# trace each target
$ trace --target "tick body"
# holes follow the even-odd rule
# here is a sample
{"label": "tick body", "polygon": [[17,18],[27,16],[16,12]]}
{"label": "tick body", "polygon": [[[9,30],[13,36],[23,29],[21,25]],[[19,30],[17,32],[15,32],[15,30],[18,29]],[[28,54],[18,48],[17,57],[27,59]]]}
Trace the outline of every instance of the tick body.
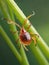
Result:
{"label": "tick body", "polygon": [[27,46],[28,45],[30,45],[31,41],[31,37],[29,33],[23,28],[20,30],[20,39],[22,43],[23,44]]}

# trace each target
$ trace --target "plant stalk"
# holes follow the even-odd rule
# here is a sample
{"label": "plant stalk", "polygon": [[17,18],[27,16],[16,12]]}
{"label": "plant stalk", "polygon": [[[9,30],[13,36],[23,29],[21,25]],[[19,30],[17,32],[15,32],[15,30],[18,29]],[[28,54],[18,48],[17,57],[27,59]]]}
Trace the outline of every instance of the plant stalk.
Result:
{"label": "plant stalk", "polygon": [[12,42],[5,32],[1,25],[0,26],[0,35],[2,35],[2,36],[5,40],[7,44],[10,48],[15,56],[19,61],[20,62],[22,62],[22,60],[21,56],[17,50]]}

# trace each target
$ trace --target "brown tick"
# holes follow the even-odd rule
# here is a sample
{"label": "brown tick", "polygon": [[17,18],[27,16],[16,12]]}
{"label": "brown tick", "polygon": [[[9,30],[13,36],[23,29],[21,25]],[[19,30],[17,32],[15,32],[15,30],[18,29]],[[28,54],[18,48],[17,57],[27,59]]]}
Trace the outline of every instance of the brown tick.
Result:
{"label": "brown tick", "polygon": [[25,21],[24,22],[23,26],[22,27],[18,24],[12,21],[13,20],[4,19],[8,21],[8,24],[14,24],[20,28],[20,31],[19,38],[25,49],[28,50],[25,46],[31,45],[30,44],[32,41],[33,39],[35,46],[36,44],[36,36],[39,36],[37,34],[33,34],[26,31],[30,28],[31,25],[28,26],[27,30],[25,30],[24,26],[27,22],[27,21],[31,16],[35,14],[34,12],[33,14],[29,15]]}

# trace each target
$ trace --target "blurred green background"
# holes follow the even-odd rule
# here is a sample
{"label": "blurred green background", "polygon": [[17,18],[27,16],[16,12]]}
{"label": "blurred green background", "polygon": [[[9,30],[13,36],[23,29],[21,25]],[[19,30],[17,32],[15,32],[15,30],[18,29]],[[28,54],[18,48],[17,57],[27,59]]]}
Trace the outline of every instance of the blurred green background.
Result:
{"label": "blurred green background", "polygon": [[[35,15],[32,17],[30,19],[31,22],[36,29],[45,41],[45,43],[46,41],[49,46],[49,0],[15,0],[18,5],[27,17],[29,15],[33,12],[31,11],[35,11]],[[2,37],[0,34],[0,65],[19,65],[19,62],[18,61],[12,53],[10,49],[3,38]],[[34,54],[33,56],[30,51],[28,52],[26,52],[28,60],[29,60],[30,65],[39,65],[35,57],[34,58]],[[13,40],[11,33],[10,34],[9,29],[7,23],[3,22],[1,22],[0,23],[2,25],[8,35],[15,44],[15,42]],[[1,19],[3,16],[2,12],[1,11],[0,9],[0,20],[1,21]],[[16,21],[18,21],[17,19]]]}

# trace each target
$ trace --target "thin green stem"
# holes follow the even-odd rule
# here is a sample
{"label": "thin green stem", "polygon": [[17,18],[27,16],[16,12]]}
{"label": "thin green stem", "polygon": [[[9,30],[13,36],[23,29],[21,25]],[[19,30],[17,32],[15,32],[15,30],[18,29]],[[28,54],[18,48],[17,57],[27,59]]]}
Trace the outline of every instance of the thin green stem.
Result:
{"label": "thin green stem", "polygon": [[42,53],[38,46],[36,48],[32,43],[30,46],[31,53],[32,52],[39,63],[39,65],[49,65],[47,60],[44,55],[43,53],[42,55]]}
{"label": "thin green stem", "polygon": [[2,12],[3,10],[4,15],[2,16],[6,17],[10,19],[10,17],[8,13],[8,10],[6,9],[7,7],[4,2],[5,1],[2,1],[0,0],[0,7]]}
{"label": "thin green stem", "polygon": [[[32,25],[29,30],[29,32],[33,32],[31,33],[39,35],[39,39],[38,37],[37,39],[38,43],[37,41],[39,47],[43,52],[48,59],[49,57],[49,47],[48,46],[44,41],[36,30]],[[8,3],[10,7],[11,7],[19,21],[23,24],[25,19],[26,19],[26,17],[22,11],[14,1],[15,0],[7,0]],[[30,24],[28,19],[25,26],[26,29],[29,24],[30,26]]]}
{"label": "thin green stem", "polygon": [[12,51],[13,53],[19,61],[21,64],[22,60],[22,59],[20,55],[14,45],[11,41],[10,39],[5,32],[1,26],[0,27],[0,33],[5,40],[8,45]]}

